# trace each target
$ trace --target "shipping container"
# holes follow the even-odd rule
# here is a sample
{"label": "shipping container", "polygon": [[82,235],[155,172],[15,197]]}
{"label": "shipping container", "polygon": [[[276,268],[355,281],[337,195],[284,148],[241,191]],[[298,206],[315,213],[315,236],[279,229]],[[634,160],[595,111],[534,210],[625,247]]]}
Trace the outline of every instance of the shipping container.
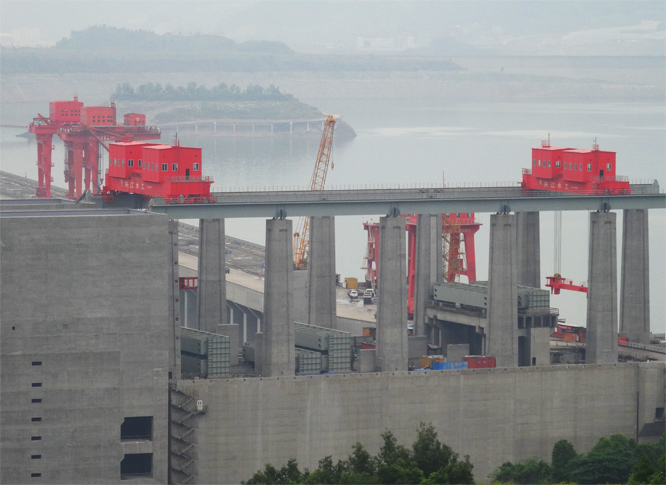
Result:
{"label": "shipping container", "polygon": [[420,359],[420,367],[423,368],[428,368],[432,366],[432,361],[434,360],[430,357],[426,356],[421,356]]}
{"label": "shipping container", "polygon": [[468,364],[468,368],[493,368],[497,365],[494,357],[478,356],[467,356],[462,359]]}
{"label": "shipping container", "polygon": [[345,287],[348,289],[357,289],[358,287],[358,279],[349,277],[345,279]]}

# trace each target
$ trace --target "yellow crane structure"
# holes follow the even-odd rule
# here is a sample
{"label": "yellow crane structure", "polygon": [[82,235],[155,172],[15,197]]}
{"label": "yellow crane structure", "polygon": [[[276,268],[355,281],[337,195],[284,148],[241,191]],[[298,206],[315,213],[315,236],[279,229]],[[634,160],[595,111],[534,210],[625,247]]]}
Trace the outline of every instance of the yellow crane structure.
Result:
{"label": "yellow crane structure", "polygon": [[[329,166],[335,122],[334,116],[329,115],[325,122],[321,141],[310,184],[310,191],[323,190]],[[298,220],[297,231],[293,233],[294,259],[295,267],[299,269],[306,269],[308,265],[309,249],[309,229],[310,217],[303,217]]]}

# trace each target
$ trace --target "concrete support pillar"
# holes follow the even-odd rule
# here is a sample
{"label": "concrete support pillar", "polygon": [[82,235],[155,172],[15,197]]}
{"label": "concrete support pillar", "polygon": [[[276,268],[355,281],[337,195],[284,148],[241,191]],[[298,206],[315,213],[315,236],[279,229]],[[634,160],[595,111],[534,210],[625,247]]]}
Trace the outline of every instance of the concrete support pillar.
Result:
{"label": "concrete support pillar", "polygon": [[309,271],[306,269],[294,269],[292,276],[292,286],[291,290],[293,297],[291,312],[292,321],[302,323],[312,323],[309,319],[309,301],[310,295],[309,284],[310,286]]}
{"label": "concrete support pillar", "polygon": [[623,211],[622,265],[620,303],[620,336],[627,337],[630,341],[645,344],[650,344],[650,306],[649,283],[649,250],[648,209],[632,209]]}
{"label": "concrete support pillar", "polygon": [[442,280],[442,214],[417,216],[416,239],[416,255],[414,317],[414,335],[418,336],[425,335],[425,305],[427,300],[431,299],[433,285]]}
{"label": "concrete support pillar", "polygon": [[310,218],[310,244],[308,268],[309,274],[308,323],[327,328],[334,328],[336,319],[335,254],[335,218],[331,216],[319,216]]}
{"label": "concrete support pillar", "polygon": [[265,263],[266,271],[264,283],[264,326],[263,330],[264,342],[263,376],[295,376],[295,333],[292,315],[293,305],[293,270],[292,221],[287,219],[274,219],[266,221],[266,254]]}
{"label": "concrete support pillar", "polygon": [[224,219],[200,219],[200,242],[198,266],[198,329],[212,333],[216,333],[218,324],[227,324],[225,258],[226,253]]}
{"label": "concrete support pillar", "polygon": [[586,363],[616,363],[618,359],[617,337],[618,332],[617,301],[616,227],[616,214],[611,212],[590,214],[589,256],[588,269],[588,282],[586,352]]}
{"label": "concrete support pillar", "polygon": [[514,215],[506,214],[491,214],[488,298],[488,306],[487,313],[488,331],[487,344],[488,356],[495,356],[497,367],[514,367],[518,365],[517,307],[517,276],[516,253],[516,224]]}
{"label": "concrete support pillar", "polygon": [[170,254],[169,289],[170,293],[168,310],[169,312],[169,371],[172,379],[179,379],[181,371],[180,338],[180,329],[181,323],[179,278],[178,255],[178,221],[169,221],[169,242]]}
{"label": "concrete support pillar", "polygon": [[377,365],[382,372],[408,370],[407,313],[406,252],[405,229],[405,218],[399,217],[380,217],[380,224],[378,280],[379,297],[378,301],[377,336]]}
{"label": "concrete support pillar", "polygon": [[247,342],[247,338],[248,334],[247,329],[247,313],[243,311],[243,317],[242,326],[243,324],[242,331],[242,340],[243,344]]}
{"label": "concrete support pillar", "polygon": [[517,284],[536,288],[541,288],[540,271],[540,245],[539,212],[519,212],[515,214],[516,220],[516,251],[518,274]]}

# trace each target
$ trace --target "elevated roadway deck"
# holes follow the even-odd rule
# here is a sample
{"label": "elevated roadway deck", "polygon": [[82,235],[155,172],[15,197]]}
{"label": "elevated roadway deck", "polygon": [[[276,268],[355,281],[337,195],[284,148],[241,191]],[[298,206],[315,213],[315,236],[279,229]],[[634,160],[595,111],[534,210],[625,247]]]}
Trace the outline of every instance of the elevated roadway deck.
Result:
{"label": "elevated roadway deck", "polygon": [[600,211],[628,209],[647,209],[666,208],[666,193],[659,193],[659,187],[656,183],[652,185],[634,185],[630,195],[593,195],[527,190],[517,187],[432,188],[324,190],[217,192],[213,194],[215,202],[202,204],[165,203],[164,199],[155,199],[148,209],[155,212],[164,213],[174,219],[250,218],[254,217],[277,218],[309,216],[382,215],[457,213],[461,212],[498,213],[540,211],[564,211],[577,210]]}

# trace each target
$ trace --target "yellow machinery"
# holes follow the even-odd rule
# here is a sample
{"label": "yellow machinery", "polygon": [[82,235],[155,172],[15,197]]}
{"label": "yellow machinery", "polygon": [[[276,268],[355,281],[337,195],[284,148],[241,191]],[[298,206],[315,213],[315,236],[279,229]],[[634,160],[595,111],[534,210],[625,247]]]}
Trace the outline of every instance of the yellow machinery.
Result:
{"label": "yellow machinery", "polygon": [[[335,118],[330,114],[326,120],[318,153],[310,185],[310,191],[323,190],[329,165],[335,122]],[[308,264],[309,250],[309,217],[301,217],[298,222],[297,231],[293,233],[294,259],[295,267],[301,269],[306,269]]]}

